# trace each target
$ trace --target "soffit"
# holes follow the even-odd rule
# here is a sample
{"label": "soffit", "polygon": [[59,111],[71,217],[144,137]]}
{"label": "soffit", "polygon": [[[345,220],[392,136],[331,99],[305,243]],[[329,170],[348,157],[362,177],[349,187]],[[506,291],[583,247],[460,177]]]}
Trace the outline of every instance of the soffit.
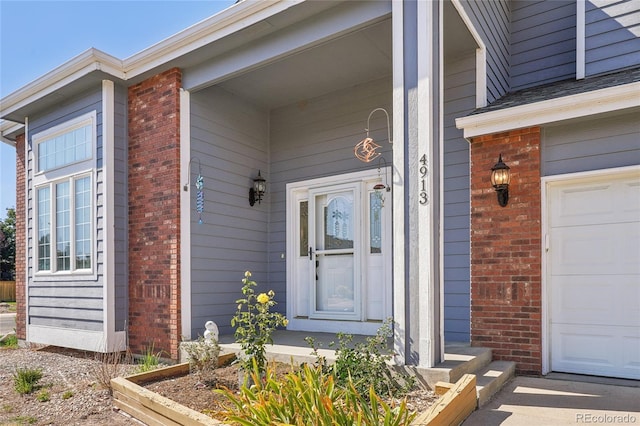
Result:
{"label": "soffit", "polygon": [[220,83],[217,86],[263,107],[274,108],[378,79],[392,74],[392,49],[391,18],[362,29],[289,56],[276,62],[271,63],[252,71]]}

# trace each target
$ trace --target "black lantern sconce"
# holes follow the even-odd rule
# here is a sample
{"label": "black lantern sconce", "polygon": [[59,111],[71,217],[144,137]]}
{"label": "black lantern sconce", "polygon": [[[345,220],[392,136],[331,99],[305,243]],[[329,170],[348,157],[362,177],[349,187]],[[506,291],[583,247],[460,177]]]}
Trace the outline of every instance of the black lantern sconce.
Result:
{"label": "black lantern sconce", "polygon": [[500,153],[498,162],[492,167],[491,182],[497,193],[498,204],[502,207],[506,206],[508,202],[508,189],[511,177],[510,174],[510,168],[504,163]]}
{"label": "black lantern sconce", "polygon": [[251,206],[255,206],[254,205],[256,201],[260,204],[266,189],[266,180],[261,176],[260,169],[258,175],[253,181],[253,187],[249,191],[249,202]]}

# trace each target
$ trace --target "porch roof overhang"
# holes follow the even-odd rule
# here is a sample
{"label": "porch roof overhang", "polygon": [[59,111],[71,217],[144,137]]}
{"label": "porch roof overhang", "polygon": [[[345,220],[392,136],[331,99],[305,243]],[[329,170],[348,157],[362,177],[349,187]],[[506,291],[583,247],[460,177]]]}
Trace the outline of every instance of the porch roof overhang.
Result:
{"label": "porch roof overhang", "polygon": [[456,127],[463,130],[466,139],[478,136],[497,133],[520,128],[547,124],[599,114],[612,113],[636,109],[640,110],[640,68],[633,70],[629,70],[607,76],[600,76],[584,80],[573,80],[556,83],[541,87],[524,90],[507,95],[487,107],[476,110],[468,116],[456,119]]}
{"label": "porch roof overhang", "polygon": [[[222,52],[261,36],[270,31],[275,31],[276,27],[307,17],[331,6],[330,2],[305,2],[301,0],[270,0],[257,2],[242,1],[124,60],[119,59],[99,50],[91,48],[0,100],[0,140],[5,143],[13,144],[15,137],[24,126],[24,118],[39,110],[55,104],[65,97],[75,94],[106,78],[118,80],[131,85],[171,67],[189,66],[196,62],[205,49],[209,54]],[[276,25],[266,25],[262,22],[266,19],[291,9],[303,2],[307,5],[279,18]],[[214,43],[223,39],[230,41],[222,47],[211,48]]]}

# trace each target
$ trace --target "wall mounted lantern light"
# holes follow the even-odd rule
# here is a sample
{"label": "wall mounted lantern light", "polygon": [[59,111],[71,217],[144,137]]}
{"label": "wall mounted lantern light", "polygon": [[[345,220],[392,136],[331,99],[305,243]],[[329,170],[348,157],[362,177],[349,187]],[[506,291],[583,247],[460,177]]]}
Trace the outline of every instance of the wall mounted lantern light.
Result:
{"label": "wall mounted lantern light", "polygon": [[256,201],[260,204],[266,189],[266,180],[261,176],[260,169],[258,175],[253,181],[253,187],[249,191],[249,202],[252,207]]}
{"label": "wall mounted lantern light", "polygon": [[507,206],[508,200],[508,189],[510,182],[511,177],[510,174],[510,168],[504,163],[500,154],[498,162],[492,167],[491,180],[492,184],[495,189],[497,193],[498,204],[503,207]]}
{"label": "wall mounted lantern light", "polygon": [[380,111],[385,113],[387,120],[388,139],[389,143],[392,143],[391,136],[389,114],[384,108],[377,108],[370,112],[367,122],[366,136],[363,140],[356,144],[354,148],[354,155],[360,160],[364,162],[370,162],[379,157],[382,154],[376,150],[382,147],[375,143],[373,139],[369,135],[370,121],[371,117],[375,112]]}

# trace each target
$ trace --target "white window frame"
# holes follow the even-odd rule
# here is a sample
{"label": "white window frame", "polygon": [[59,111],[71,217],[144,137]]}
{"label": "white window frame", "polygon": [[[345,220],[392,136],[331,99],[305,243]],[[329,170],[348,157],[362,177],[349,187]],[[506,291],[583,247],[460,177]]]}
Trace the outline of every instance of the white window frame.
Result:
{"label": "white window frame", "polygon": [[[64,169],[74,165],[82,164],[95,158],[96,142],[96,111],[91,112],[80,116],[36,134],[32,138],[34,154],[34,161],[35,165],[34,169],[36,176],[57,170]],[[40,144],[48,141],[64,134],[72,132],[86,126],[90,126],[92,131],[91,144],[91,156],[88,158],[58,166],[44,171],[40,169],[39,156]]]}
{"label": "white window frame", "polygon": [[[97,114],[95,110],[33,135],[32,139],[34,166],[34,173],[32,195],[34,209],[32,218],[34,225],[34,229],[32,265],[35,279],[42,278],[77,276],[95,276],[97,246],[95,233],[96,225],[95,213],[96,209],[96,181],[95,164],[97,145]],[[38,149],[40,143],[88,125],[92,128],[91,146],[91,157],[86,159],[43,171],[39,171],[38,158]],[[75,269],[76,262],[75,213],[76,181],[89,176],[90,194],[90,244],[91,250],[90,261],[91,267],[84,269]],[[70,240],[71,250],[70,270],[57,271],[56,246],[56,185],[68,181],[70,185]],[[48,186],[50,193],[49,207],[50,215],[50,266],[49,270],[39,270],[39,257],[38,236],[39,232],[38,213],[39,206],[38,190]]]}

